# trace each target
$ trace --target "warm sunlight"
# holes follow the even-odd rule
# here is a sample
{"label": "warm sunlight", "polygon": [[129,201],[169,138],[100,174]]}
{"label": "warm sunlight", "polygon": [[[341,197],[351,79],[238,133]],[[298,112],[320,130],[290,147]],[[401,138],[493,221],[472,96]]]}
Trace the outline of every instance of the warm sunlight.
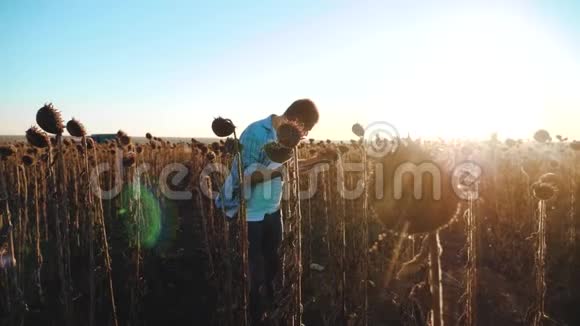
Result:
{"label": "warm sunlight", "polygon": [[[559,104],[565,100],[568,109],[572,110],[580,104],[580,100],[571,85],[580,86],[578,63],[547,27],[528,18],[496,12],[486,14],[453,14],[422,23],[406,37],[414,40],[411,48],[403,49],[411,54],[398,64],[402,66],[401,75],[389,79],[388,89],[383,99],[385,107],[394,109],[397,115],[390,120],[400,129],[401,133],[429,137],[443,137],[482,138],[496,131],[503,137],[517,137],[528,138],[537,128],[545,127],[547,113],[554,114],[563,109]],[[557,126],[562,130],[562,120]]]}
{"label": "warm sunlight", "polygon": [[424,325],[580,325],[580,200],[580,0],[250,1],[181,1],[151,0],[50,1],[0,0],[0,325],[132,326],[181,325],[223,326]]}

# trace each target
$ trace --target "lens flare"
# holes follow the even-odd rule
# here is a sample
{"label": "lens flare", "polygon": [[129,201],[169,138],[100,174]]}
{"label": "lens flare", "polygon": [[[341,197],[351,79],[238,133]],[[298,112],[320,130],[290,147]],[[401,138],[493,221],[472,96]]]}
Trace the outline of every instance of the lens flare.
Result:
{"label": "lens flare", "polygon": [[150,190],[143,186],[138,187],[134,186],[126,186],[121,194],[122,198],[122,205],[118,212],[118,216],[123,219],[123,223],[125,227],[129,241],[135,243],[139,241],[141,246],[145,248],[151,248],[155,247],[160,237],[162,230],[162,212],[160,203],[155,196]]}

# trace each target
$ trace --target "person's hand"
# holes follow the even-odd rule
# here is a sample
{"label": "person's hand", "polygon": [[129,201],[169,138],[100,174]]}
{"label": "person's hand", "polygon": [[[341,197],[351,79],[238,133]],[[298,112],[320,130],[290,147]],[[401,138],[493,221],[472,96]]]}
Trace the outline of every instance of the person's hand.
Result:
{"label": "person's hand", "polygon": [[318,153],[317,157],[320,162],[324,162],[329,163],[337,161],[339,158],[339,154],[337,150],[332,148],[327,148],[322,150]]}

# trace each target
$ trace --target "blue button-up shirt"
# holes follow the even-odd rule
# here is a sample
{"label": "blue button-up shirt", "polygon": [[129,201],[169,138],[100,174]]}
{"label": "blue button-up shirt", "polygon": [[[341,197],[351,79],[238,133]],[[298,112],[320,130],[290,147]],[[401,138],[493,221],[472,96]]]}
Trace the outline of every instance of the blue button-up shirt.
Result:
{"label": "blue button-up shirt", "polygon": [[[240,142],[242,149],[242,160],[244,175],[249,175],[259,168],[268,168],[273,169],[280,166],[280,164],[272,162],[264,151],[263,147],[268,143],[277,141],[277,135],[272,123],[272,115],[267,118],[253,123],[248,126],[240,136]],[[282,196],[282,191],[283,185],[280,177],[272,180],[258,184],[251,189],[247,186],[244,190],[247,203],[247,221],[259,221],[263,220],[265,214],[273,213],[279,209]],[[233,162],[231,171],[224,184],[216,201],[217,207],[225,210],[227,216],[231,218],[236,215],[239,209],[239,197],[238,161],[236,157]]]}

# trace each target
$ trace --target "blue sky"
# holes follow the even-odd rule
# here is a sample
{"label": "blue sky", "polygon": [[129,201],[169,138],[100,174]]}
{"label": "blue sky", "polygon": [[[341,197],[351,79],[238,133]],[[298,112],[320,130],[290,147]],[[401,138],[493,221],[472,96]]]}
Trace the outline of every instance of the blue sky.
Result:
{"label": "blue sky", "polygon": [[271,113],[281,113],[294,99],[308,97],[317,103],[321,112],[321,123],[311,135],[317,138],[350,138],[350,126],[355,122],[389,121],[403,133],[420,136],[481,137],[495,131],[504,136],[526,137],[539,127],[580,139],[579,129],[572,123],[580,118],[580,7],[577,1],[294,1],[290,2],[228,1],[52,1],[4,0],[0,5],[0,134],[20,134],[34,122],[35,112],[44,102],[53,102],[68,119],[74,116],[85,123],[90,133],[114,132],[120,128],[137,137],[148,131],[160,136],[196,137],[211,136],[211,119],[219,115],[229,117],[242,127]]}

